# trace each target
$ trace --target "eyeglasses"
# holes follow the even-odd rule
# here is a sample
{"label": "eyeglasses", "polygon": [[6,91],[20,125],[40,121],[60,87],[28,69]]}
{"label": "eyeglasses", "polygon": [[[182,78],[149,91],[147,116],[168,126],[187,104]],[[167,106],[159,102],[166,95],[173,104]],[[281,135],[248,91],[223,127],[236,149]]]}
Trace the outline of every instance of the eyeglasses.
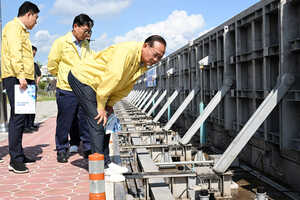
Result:
{"label": "eyeglasses", "polygon": [[153,57],[159,60],[163,57],[164,54],[160,52],[153,47],[150,47],[149,45],[149,47],[151,50]]}
{"label": "eyeglasses", "polygon": [[90,30],[86,29],[85,31],[84,29],[84,34],[92,34],[92,30]]}
{"label": "eyeglasses", "polygon": [[91,35],[92,34],[92,30],[86,26],[80,26],[80,27],[84,34],[90,34]]}

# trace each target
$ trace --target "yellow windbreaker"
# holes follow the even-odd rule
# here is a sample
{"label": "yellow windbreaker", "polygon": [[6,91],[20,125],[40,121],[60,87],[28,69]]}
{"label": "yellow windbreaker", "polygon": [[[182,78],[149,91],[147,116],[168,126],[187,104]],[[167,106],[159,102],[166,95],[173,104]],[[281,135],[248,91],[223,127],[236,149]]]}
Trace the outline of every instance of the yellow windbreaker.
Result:
{"label": "yellow windbreaker", "polygon": [[71,68],[79,65],[81,61],[87,57],[92,55],[93,51],[91,50],[87,41],[83,41],[81,47],[81,58],[78,52],[76,46],[74,43],[72,33],[68,32],[67,34],[55,40],[51,48],[50,52],[48,56],[48,65],[47,63],[48,70],[52,75],[57,76],[57,84],[56,86],[60,89],[65,90],[72,91],[67,78],[69,72]]}
{"label": "yellow windbreaker", "polygon": [[34,62],[32,50],[32,45],[30,41],[29,33],[26,29],[25,25],[17,18],[15,18],[6,24],[3,30],[2,35],[1,63],[1,78],[14,77],[21,79],[25,78],[26,79],[34,80]]}
{"label": "yellow windbreaker", "polygon": [[142,42],[126,42],[113,45],[104,50],[97,53],[94,56],[84,60],[81,65],[76,66],[71,69],[72,74],[81,82],[91,87],[95,90],[97,97],[97,105],[98,109],[104,109],[106,105],[112,106],[118,101],[129,94],[133,87],[137,79],[147,70],[147,66],[141,64],[141,52],[143,44]]}

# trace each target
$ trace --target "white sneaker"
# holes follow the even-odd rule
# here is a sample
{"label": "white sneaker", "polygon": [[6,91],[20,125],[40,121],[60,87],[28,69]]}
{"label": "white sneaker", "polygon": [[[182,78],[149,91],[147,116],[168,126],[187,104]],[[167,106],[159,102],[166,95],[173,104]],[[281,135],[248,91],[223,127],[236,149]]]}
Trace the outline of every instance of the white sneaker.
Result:
{"label": "white sneaker", "polygon": [[104,169],[105,176],[106,175],[120,174],[128,172],[128,169],[125,167],[123,167],[114,163],[111,163],[109,164],[107,169]]}
{"label": "white sneaker", "polygon": [[72,145],[71,147],[70,145],[69,152],[70,153],[78,153],[78,146],[74,145]]}
{"label": "white sneaker", "polygon": [[125,177],[123,175],[119,174],[112,174],[114,175],[106,176],[105,175],[105,180],[111,182],[120,182],[125,181]]}

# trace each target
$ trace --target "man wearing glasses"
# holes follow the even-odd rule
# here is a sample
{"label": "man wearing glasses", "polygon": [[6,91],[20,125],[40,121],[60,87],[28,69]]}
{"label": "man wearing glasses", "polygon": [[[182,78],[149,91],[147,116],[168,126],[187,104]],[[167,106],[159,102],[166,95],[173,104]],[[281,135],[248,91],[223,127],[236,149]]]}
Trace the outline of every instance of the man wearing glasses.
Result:
{"label": "man wearing glasses", "polygon": [[[68,135],[76,134],[80,134],[80,138],[83,144],[83,148],[84,154],[90,154],[90,146],[89,135],[86,123],[85,122],[85,117],[77,99],[70,86],[67,79],[68,72],[75,66],[79,65],[80,61],[92,55],[93,53],[89,46],[87,39],[91,33],[91,30],[93,26],[93,21],[87,14],[80,14],[74,18],[73,25],[73,30],[65,35],[57,39],[53,44],[48,57],[48,71],[53,75],[57,77],[56,94],[56,98],[58,110],[56,128],[56,133],[55,137],[57,154],[57,161],[61,163],[68,163],[68,150],[69,146]],[[73,123],[78,123],[79,130],[71,129]],[[73,124],[76,128],[77,124]],[[74,130],[74,133],[70,132]]]}
{"label": "man wearing glasses", "polygon": [[138,78],[147,71],[147,67],[158,63],[164,55],[166,47],[166,42],[160,35],[152,35],[143,42],[125,42],[113,45],[99,52],[95,53],[95,55],[84,60],[80,65],[73,67],[69,73],[68,78],[69,83],[74,93],[77,97],[87,116],[87,122],[89,129],[92,153],[97,153],[104,154],[104,174],[110,176],[110,181],[123,181],[124,177],[120,174],[127,172],[127,169],[111,162],[109,158],[109,154],[108,150],[110,134],[105,134],[104,128],[107,121],[107,117],[112,113],[114,104],[129,94]]}

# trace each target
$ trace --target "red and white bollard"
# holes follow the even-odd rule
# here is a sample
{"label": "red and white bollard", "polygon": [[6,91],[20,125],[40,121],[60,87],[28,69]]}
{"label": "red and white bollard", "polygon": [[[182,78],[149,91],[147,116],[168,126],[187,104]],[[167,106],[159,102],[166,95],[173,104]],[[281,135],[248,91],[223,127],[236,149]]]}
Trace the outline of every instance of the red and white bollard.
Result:
{"label": "red and white bollard", "polygon": [[104,167],[104,156],[103,154],[95,153],[90,155],[89,156],[89,177],[90,187],[89,200],[106,200],[105,190]]}

